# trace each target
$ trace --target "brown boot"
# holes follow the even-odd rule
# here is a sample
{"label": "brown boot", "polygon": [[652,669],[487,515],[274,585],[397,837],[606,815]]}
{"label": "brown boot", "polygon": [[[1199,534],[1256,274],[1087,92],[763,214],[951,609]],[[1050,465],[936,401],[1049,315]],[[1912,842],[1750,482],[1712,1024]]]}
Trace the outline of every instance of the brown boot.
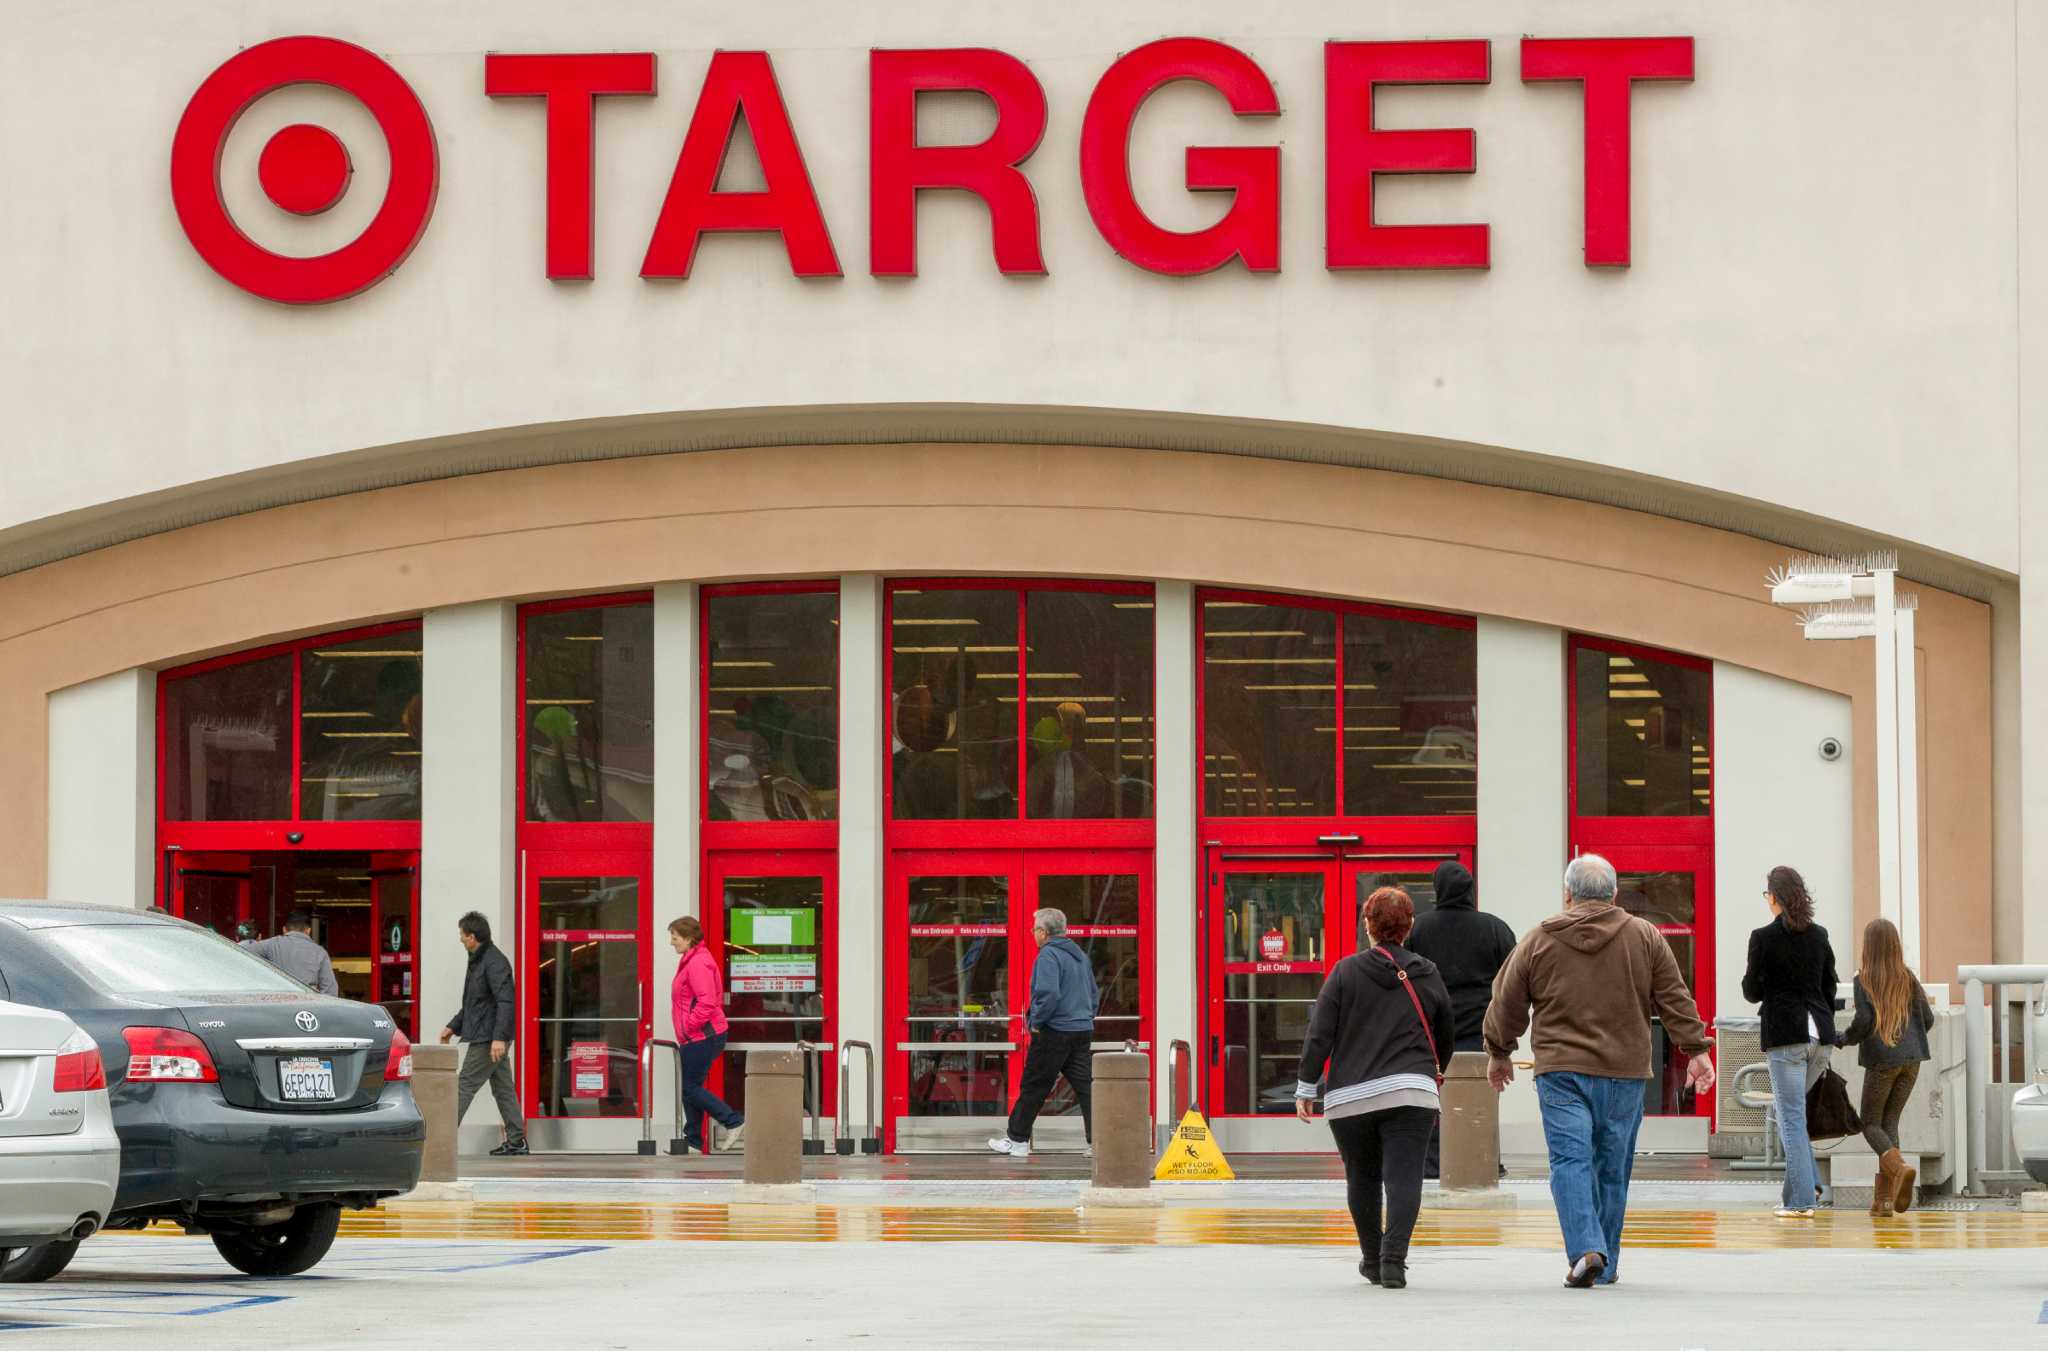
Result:
{"label": "brown boot", "polygon": [[1873,1196],[1869,1213],[1874,1218],[1890,1217],[1894,1214],[1898,1185],[1898,1170],[1901,1160],[1896,1149],[1887,1151],[1879,1157],[1877,1174],[1873,1183]]}
{"label": "brown boot", "polygon": [[1887,1153],[1897,1180],[1892,1203],[1893,1210],[1897,1213],[1906,1213],[1912,1208],[1916,1195],[1917,1169],[1903,1159],[1899,1151],[1895,1148]]}

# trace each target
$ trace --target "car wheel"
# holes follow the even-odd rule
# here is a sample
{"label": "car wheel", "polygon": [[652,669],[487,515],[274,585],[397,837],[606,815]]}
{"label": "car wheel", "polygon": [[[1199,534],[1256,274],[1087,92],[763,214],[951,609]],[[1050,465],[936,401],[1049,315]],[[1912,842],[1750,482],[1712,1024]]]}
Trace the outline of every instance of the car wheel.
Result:
{"label": "car wheel", "polygon": [[288,1220],[275,1224],[213,1233],[213,1242],[224,1259],[243,1273],[258,1276],[287,1276],[303,1273],[317,1264],[329,1251],[337,1234],[341,1211],[337,1204],[301,1205]]}
{"label": "car wheel", "polygon": [[73,1259],[79,1247],[78,1240],[65,1240],[14,1251],[0,1267],[0,1283],[36,1283],[46,1281],[63,1272]]}

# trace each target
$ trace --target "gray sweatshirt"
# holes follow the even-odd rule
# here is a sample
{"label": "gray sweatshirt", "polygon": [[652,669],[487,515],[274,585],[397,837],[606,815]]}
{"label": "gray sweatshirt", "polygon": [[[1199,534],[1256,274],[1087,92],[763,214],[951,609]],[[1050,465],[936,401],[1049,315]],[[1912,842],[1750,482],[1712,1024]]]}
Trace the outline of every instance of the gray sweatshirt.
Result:
{"label": "gray sweatshirt", "polygon": [[338,986],[328,953],[304,932],[288,931],[276,937],[247,942],[244,946],[289,975],[323,995],[338,995]]}

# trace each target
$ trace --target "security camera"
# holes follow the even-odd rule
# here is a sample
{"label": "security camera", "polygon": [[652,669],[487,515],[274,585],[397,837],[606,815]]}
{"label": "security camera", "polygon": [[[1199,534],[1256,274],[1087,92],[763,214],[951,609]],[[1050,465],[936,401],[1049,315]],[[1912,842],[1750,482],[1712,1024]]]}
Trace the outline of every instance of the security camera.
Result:
{"label": "security camera", "polygon": [[1840,759],[1844,751],[1842,740],[1832,736],[1828,736],[1821,739],[1818,746],[1818,752],[1823,761],[1832,762]]}

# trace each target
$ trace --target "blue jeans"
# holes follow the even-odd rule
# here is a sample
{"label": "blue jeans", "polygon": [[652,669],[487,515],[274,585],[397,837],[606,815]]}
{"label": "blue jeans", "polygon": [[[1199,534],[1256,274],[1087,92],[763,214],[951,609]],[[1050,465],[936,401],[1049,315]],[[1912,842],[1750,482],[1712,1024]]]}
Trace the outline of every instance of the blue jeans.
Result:
{"label": "blue jeans", "polygon": [[1600,1284],[1612,1283],[1617,1277],[1634,1151],[1644,1109],[1644,1081],[1558,1071],[1538,1075],[1535,1080],[1549,1156],[1551,1189],[1569,1263],[1589,1252],[1600,1252],[1606,1261]]}
{"label": "blue jeans", "polygon": [[741,1116],[704,1086],[709,1072],[723,1052],[727,1041],[727,1033],[718,1033],[681,1047],[680,1071],[685,1112],[685,1138],[690,1148],[702,1151],[705,1147],[702,1123],[706,1113],[728,1130],[742,1124]]}
{"label": "blue jeans", "polygon": [[1807,1095],[1829,1064],[1829,1049],[1815,1042],[1769,1049],[1766,1056],[1773,1093],[1775,1114],[1786,1161],[1781,1205],[1791,1209],[1809,1210],[1815,1206],[1818,1183],[1818,1168],[1807,1127],[1806,1114]]}

